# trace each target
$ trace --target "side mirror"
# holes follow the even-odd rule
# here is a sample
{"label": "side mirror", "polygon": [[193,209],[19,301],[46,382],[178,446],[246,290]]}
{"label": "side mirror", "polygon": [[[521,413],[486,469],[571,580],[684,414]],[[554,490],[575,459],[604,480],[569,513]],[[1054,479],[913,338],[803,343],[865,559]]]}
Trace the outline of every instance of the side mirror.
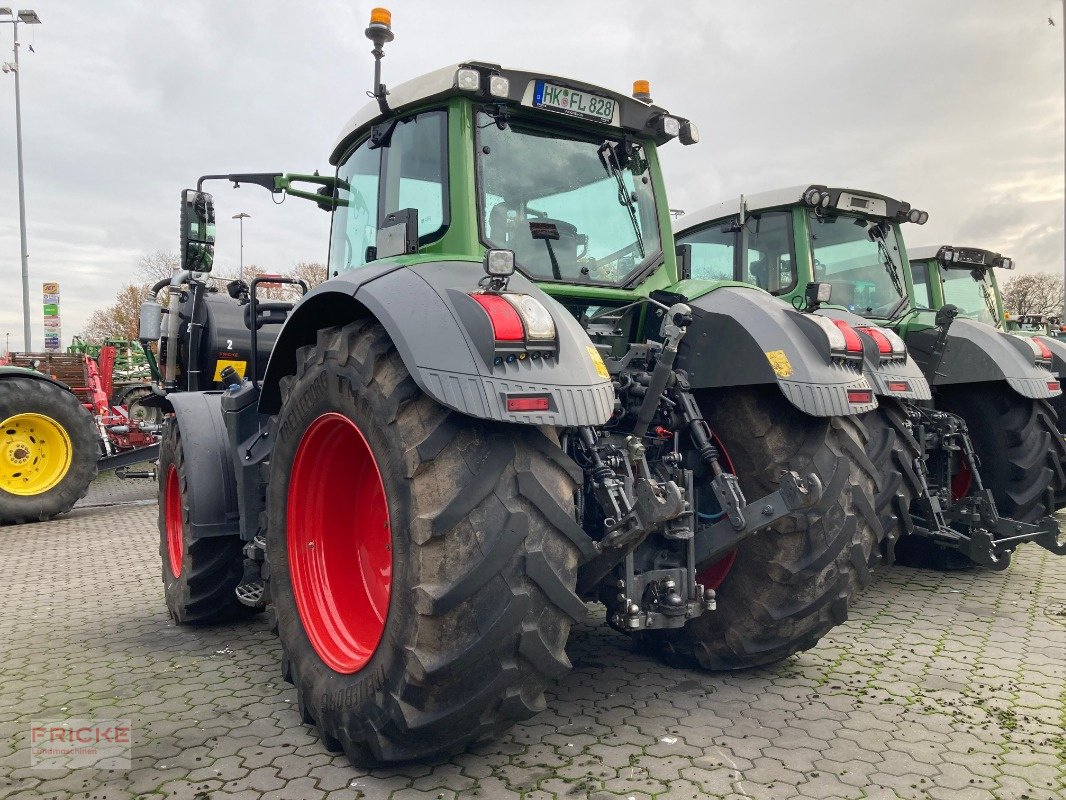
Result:
{"label": "side mirror", "polygon": [[832,285],[827,282],[808,282],[805,288],[805,298],[810,309],[816,310],[820,305],[831,302],[832,290]]}
{"label": "side mirror", "polygon": [[678,244],[675,251],[677,259],[678,272],[680,280],[688,280],[692,278],[692,244]]}
{"label": "side mirror", "polygon": [[181,268],[186,271],[207,273],[212,270],[215,238],[215,217],[212,194],[188,189],[182,192],[180,223],[180,238]]}
{"label": "side mirror", "polygon": [[324,199],[316,201],[317,206],[321,209],[328,212],[333,210],[336,205],[335,196],[336,190],[334,186],[329,185],[319,186],[314,194],[319,195]]}
{"label": "side mirror", "polygon": [[936,327],[945,328],[949,327],[959,312],[957,306],[950,304],[946,304],[939,309],[936,313],[935,320]]}

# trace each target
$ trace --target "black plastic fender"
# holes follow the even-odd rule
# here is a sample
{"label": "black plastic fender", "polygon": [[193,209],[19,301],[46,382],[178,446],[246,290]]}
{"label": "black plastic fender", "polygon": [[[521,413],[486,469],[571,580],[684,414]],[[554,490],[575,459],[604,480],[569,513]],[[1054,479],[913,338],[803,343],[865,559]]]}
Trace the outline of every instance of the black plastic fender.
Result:
{"label": "black plastic fender", "polygon": [[[861,327],[877,327],[876,323],[848,311],[832,308],[826,308],[816,312],[832,319],[840,319],[856,329],[864,347],[863,373],[874,388],[875,394],[880,397],[892,397],[917,401],[931,399],[931,387],[920,367],[907,353],[900,359],[883,361],[875,341],[861,331]],[[892,388],[902,382],[908,386],[907,390],[903,391]]]}
{"label": "black plastic fender", "polygon": [[1061,389],[1051,389],[1048,384],[1057,384],[1055,376],[1045,368],[1036,365],[1030,344],[1019,337],[1002,332],[985,323],[960,317],[950,324],[944,355],[934,375],[930,375],[930,357],[938,331],[933,328],[911,332],[906,338],[908,347],[934,386],[977,383],[992,381],[1004,381],[1021,396],[1034,399],[1047,399],[1061,395]]}
{"label": "black plastic fender", "polygon": [[239,535],[239,515],[235,476],[221,409],[222,392],[177,392],[167,396],[175,414],[181,435],[187,472],[188,515],[187,528],[193,538]]}
{"label": "black plastic fender", "polygon": [[4,365],[0,367],[0,379],[19,377],[41,380],[57,386],[67,391],[71,391],[68,385],[57,380],[48,375],[26,368]]}
{"label": "black plastic fender", "polygon": [[823,333],[800,313],[784,302],[757,288],[725,286],[688,301],[693,310],[694,319],[680,345],[677,366],[687,371],[693,389],[775,383],[794,406],[812,416],[837,416],[863,413],[878,407],[875,399],[868,403],[853,403],[848,400],[848,390],[872,390],[872,386],[858,369],[832,359]]}
{"label": "black plastic fender", "polygon": [[[385,327],[411,375],[422,390],[438,402],[470,416],[526,424],[558,426],[599,425],[608,421],[614,409],[614,392],[609,379],[598,372],[594,346],[576,319],[526,278],[518,274],[511,276],[508,291],[534,296],[551,312],[558,335],[558,352],[551,358],[530,358],[494,365],[492,332],[487,316],[467,294],[478,289],[478,281],[486,275],[480,262],[444,259],[405,267],[394,264],[372,265],[340,275],[315,288],[294,308],[279,335],[264,378],[258,412],[275,414],[280,407],[280,379],[296,371],[296,350],[316,341],[317,331],[371,314]],[[508,412],[505,397],[512,394],[549,395],[550,404],[547,412]]]}

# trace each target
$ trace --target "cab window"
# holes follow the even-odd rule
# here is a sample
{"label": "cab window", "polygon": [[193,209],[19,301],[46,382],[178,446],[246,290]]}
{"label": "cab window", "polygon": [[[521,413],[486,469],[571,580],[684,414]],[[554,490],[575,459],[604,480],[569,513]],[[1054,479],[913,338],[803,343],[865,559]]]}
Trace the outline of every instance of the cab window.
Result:
{"label": "cab window", "polygon": [[420,242],[436,239],[447,225],[446,179],[447,171],[446,148],[446,112],[438,111],[420,114],[399,122],[393,130],[388,147],[383,148],[383,189],[382,216],[406,208],[417,208]]}
{"label": "cab window", "polygon": [[918,262],[911,265],[912,278],[915,294],[915,302],[918,308],[932,308],[933,304],[929,279],[929,268],[927,262]]}
{"label": "cab window", "polygon": [[748,216],[745,222],[746,256],[740,280],[760,287],[774,294],[788,293],[796,286],[796,279],[792,254],[791,213],[786,211],[772,211]]}
{"label": "cab window", "polygon": [[734,265],[736,249],[736,233],[732,225],[716,225],[679,238],[677,242],[691,246],[691,277],[695,279],[708,280],[732,280],[734,275]]}
{"label": "cab window", "polygon": [[368,140],[357,147],[339,167],[335,204],[332,221],[329,258],[329,268],[331,273],[347,271],[365,265],[372,257],[378,223],[378,208],[380,149],[372,149]]}
{"label": "cab window", "polygon": [[386,214],[411,207],[418,210],[418,227],[420,244],[439,238],[448,225],[446,111],[433,111],[411,117],[375,131],[383,145],[375,147],[369,138],[352,151],[339,167],[336,200],[331,231],[329,262],[331,272],[341,272],[360,267],[375,259],[376,232]]}

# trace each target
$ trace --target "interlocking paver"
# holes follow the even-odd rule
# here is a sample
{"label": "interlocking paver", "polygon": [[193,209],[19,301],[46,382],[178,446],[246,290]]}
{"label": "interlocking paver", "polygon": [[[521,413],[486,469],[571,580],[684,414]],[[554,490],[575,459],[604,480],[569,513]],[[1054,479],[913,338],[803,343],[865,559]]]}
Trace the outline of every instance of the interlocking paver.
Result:
{"label": "interlocking paver", "polygon": [[[813,650],[769,668],[724,676],[673,669],[637,652],[625,638],[602,626],[602,611],[575,629],[568,650],[575,670],[549,691],[547,709],[500,739],[445,761],[368,769],[353,767],[340,755],[329,753],[298,717],[293,689],[280,679],[278,646],[264,619],[192,630],[172,624],[162,605],[153,485],[104,479],[94,483],[87,503],[57,521],[0,529],[0,640],[4,647],[0,687],[0,798],[209,800],[461,798],[535,800],[856,798],[958,800],[1059,800],[1066,795],[1066,615],[1066,562],[1033,547],[1023,548],[1008,571],[938,574],[900,568],[883,568],[844,624]],[[27,746],[30,719],[74,717],[130,718],[136,729],[130,771],[41,771],[30,768]]]}

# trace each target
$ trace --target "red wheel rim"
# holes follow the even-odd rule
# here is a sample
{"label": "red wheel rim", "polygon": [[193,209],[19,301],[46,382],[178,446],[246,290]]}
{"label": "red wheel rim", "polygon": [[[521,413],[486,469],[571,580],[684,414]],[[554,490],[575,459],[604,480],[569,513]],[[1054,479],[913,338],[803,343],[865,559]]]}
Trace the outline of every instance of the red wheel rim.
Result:
{"label": "red wheel rim", "polygon": [[961,457],[959,467],[957,471],[952,478],[951,483],[951,489],[953,500],[957,501],[968,495],[970,491],[973,479],[973,474],[969,462],[965,457]]}
{"label": "red wheel rim", "polygon": [[183,562],[183,519],[182,504],[178,471],[172,463],[168,469],[165,492],[165,515],[167,548],[168,558],[171,570],[175,578],[180,576]]}
{"label": "red wheel rim", "polygon": [[[729,573],[736,559],[737,551],[732,550],[720,559],[698,569],[696,577],[698,582],[706,588],[714,590],[718,589]],[[718,450],[721,461],[728,471],[735,474],[735,469],[733,463],[720,439],[712,433],[712,442]]]}
{"label": "red wheel rim", "polygon": [[355,424],[343,415],[330,412],[317,417],[306,430],[297,449],[290,478],[287,499],[287,548],[292,585],[299,616],[312,646],[325,664],[338,673],[351,674],[363,668],[375,652],[384,630],[391,593],[392,560],[390,523],[386,496],[380,471],[367,441]]}

